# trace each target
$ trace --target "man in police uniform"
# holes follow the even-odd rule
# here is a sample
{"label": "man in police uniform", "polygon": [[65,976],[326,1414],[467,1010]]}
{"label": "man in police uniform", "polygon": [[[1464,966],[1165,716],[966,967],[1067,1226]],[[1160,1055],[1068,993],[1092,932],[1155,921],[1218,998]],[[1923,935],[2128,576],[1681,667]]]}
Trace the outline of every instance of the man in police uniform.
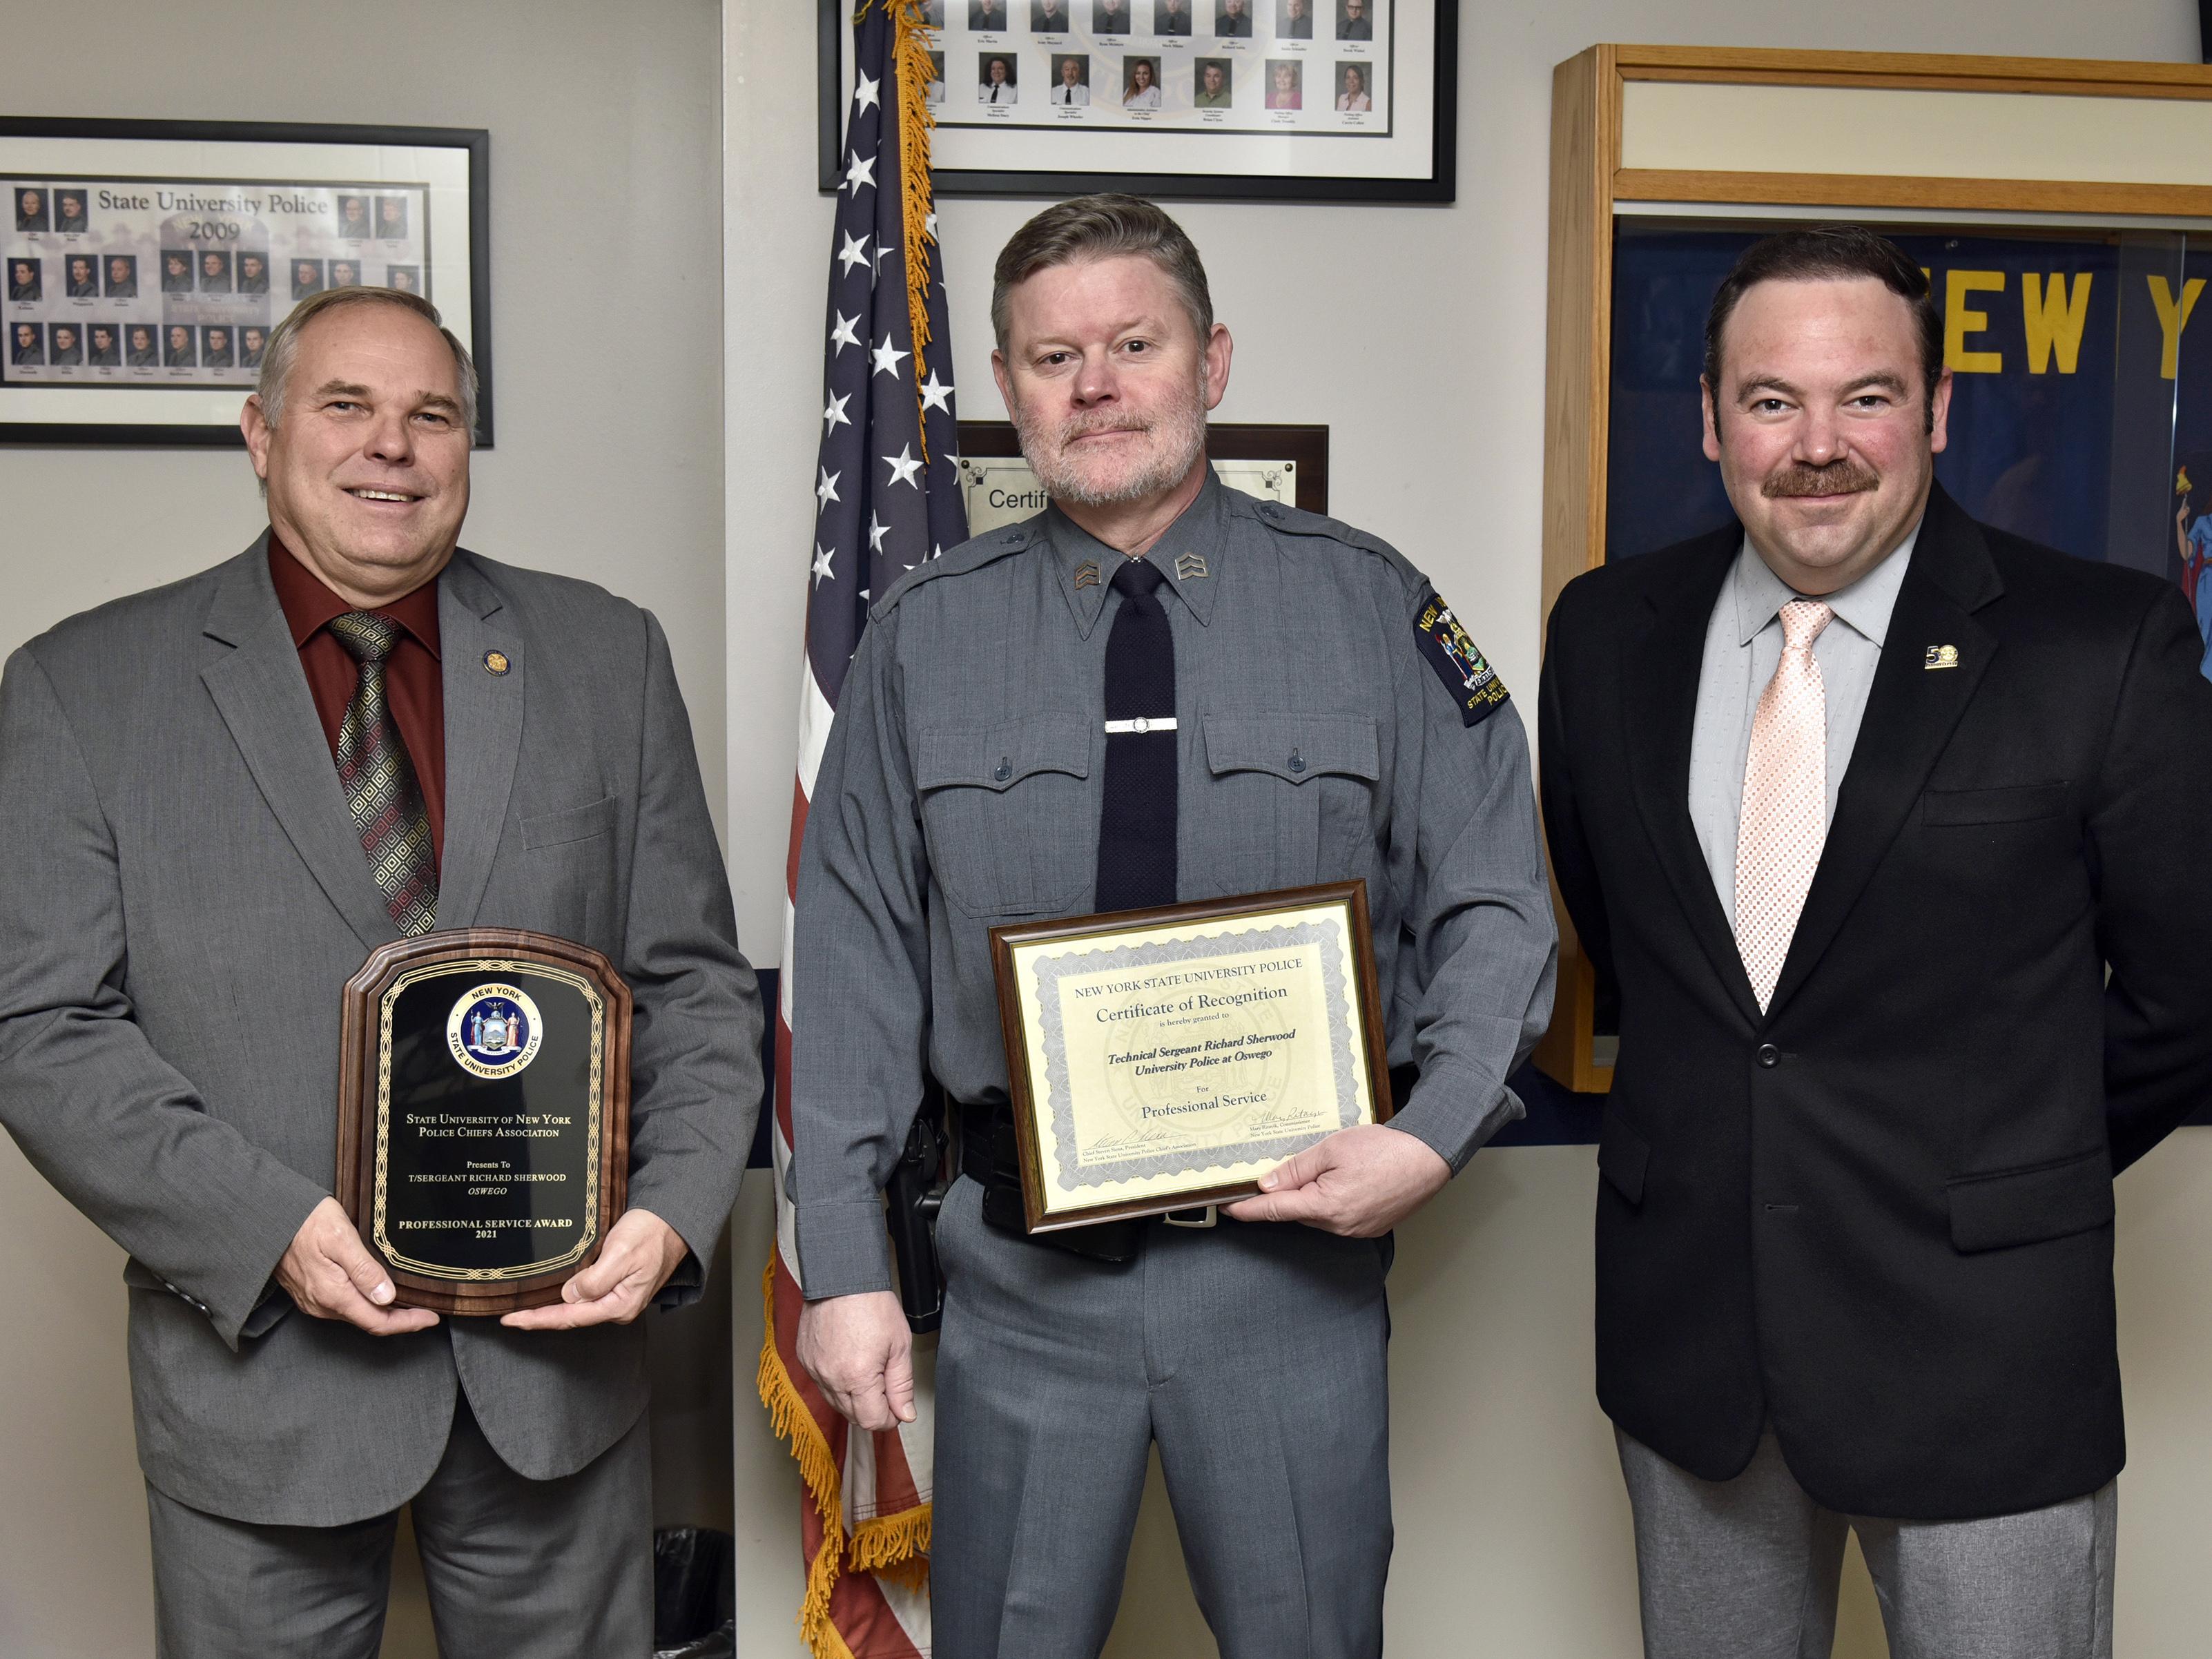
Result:
{"label": "man in police uniform", "polygon": [[[945,1199],[938,1234],[948,1283],[939,1363],[933,1578],[939,1659],[1045,1659],[1097,1653],[1113,1620],[1151,1443],[1157,1440],[1197,1593],[1226,1659],[1378,1655],[1390,1534],[1385,1375],[1387,1237],[1522,1108],[1504,1083],[1547,1019],[1555,944],[1522,727],[1504,690],[1417,568],[1371,536],[1220,485],[1205,458],[1205,417],[1225,391],[1232,349],[1188,238],[1152,204],[1104,195],[1051,207],[1017,234],[996,266],[994,374],[1052,508],[923,564],[876,603],[813,791],[795,912],[794,1199],[805,1293],[799,1356],[836,1407],[868,1429],[912,1419],[912,1364],[878,1202],[930,1070],[961,1109],[963,1172]],[[992,924],[1124,908],[1129,867],[1183,902],[1358,877],[1365,879],[1393,1066],[1419,1071],[1390,1124],[1346,1129],[1282,1165],[1216,1227],[1211,1210],[1026,1238],[1012,1179],[1007,1084],[988,939]],[[1109,737],[1108,696],[1127,690],[1124,628],[1156,640],[1150,685],[1176,716]],[[1133,742],[1168,787],[1133,805],[1165,814],[1133,843],[1123,757]]]}

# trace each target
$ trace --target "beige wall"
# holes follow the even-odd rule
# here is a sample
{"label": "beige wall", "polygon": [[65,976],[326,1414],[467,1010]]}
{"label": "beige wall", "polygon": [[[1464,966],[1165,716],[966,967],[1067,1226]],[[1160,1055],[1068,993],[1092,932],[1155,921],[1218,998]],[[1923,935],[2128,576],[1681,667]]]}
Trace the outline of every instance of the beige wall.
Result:
{"label": "beige wall", "polygon": [[[2097,8],[2011,0],[1972,7],[1884,0],[1830,11],[1743,0],[1562,0],[1543,5],[1461,0],[1459,202],[1445,209],[1193,204],[1176,209],[1206,256],[1218,310],[1240,343],[1223,420],[1329,422],[1334,512],[1396,543],[1433,575],[1511,686],[1533,689],[1540,655],[1538,565],[1550,73],[1553,64],[1597,41],[1648,41],[2194,60],[2197,20],[2187,0],[2117,0]],[[1396,1560],[1389,1606],[1393,1651],[1590,1659],[1638,1651],[1629,1528],[1607,1426],[1590,1401],[1589,1148],[1488,1152],[1403,1235],[1392,1291]],[[822,308],[832,206],[813,191],[813,8],[791,0],[725,0],[729,393],[726,416],[732,777],[732,845],[743,921],[757,935],[780,921],[788,775],[822,360]],[[2198,1275],[2212,1252],[2212,1131],[2190,1131],[2119,1183],[2121,1297],[2134,1459],[2123,1483],[2120,1643],[2133,1655],[2195,1652],[2212,1613],[2202,1546],[2212,1510],[2212,1418],[2201,1389],[2212,1353],[2212,1305]],[[748,1659],[798,1654],[789,1617],[799,1595],[791,1464],[740,1401],[737,1461]],[[971,419],[1002,416],[988,372],[988,274],[997,248],[1036,203],[940,202],[961,410]],[[1117,1659],[1209,1654],[1156,1486],[1133,1547]],[[769,1194],[755,1176],[737,1218],[737,1259],[765,1260]],[[1855,1580],[1838,1653],[1881,1651],[1863,1572]],[[737,1358],[749,1370],[760,1316],[749,1299],[738,1304]]]}
{"label": "beige wall", "polygon": [[[373,8],[204,0],[186,8],[114,0],[73,0],[66,6],[9,6],[0,56],[0,107],[13,114],[346,122],[487,127],[492,134],[492,258],[498,445],[477,457],[466,543],[499,557],[600,580],[653,609],[667,629],[717,815],[726,797],[720,387],[718,15],[712,0],[616,8],[584,0],[391,0]],[[152,1651],[143,1501],[133,1456],[123,1358],[121,1253],[65,1205],[0,1136],[0,1654],[40,1659],[112,1659]],[[0,448],[0,651],[88,605],[204,567],[236,551],[258,532],[258,505],[242,452]],[[658,1332],[661,1349],[702,1348],[709,1364],[665,1352],[657,1432],[667,1516],[727,1523],[728,1376],[720,1370],[726,1302]],[[650,250],[670,276],[643,306],[596,287],[590,270],[607,248]],[[430,1652],[419,1609],[404,1582],[388,1653]],[[619,351],[576,350],[613,325],[623,332]],[[774,958],[775,931],[750,945]]]}

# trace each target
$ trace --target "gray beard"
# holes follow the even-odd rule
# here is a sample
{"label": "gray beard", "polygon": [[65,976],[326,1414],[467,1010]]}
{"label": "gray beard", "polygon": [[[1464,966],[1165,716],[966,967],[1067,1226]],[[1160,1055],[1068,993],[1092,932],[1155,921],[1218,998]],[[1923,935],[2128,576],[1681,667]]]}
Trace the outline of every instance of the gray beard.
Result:
{"label": "gray beard", "polygon": [[1054,500],[1088,507],[1117,505],[1161,494],[1180,483],[1203,455],[1206,436],[1202,383],[1192,388],[1189,397],[1170,410],[1154,431],[1165,435],[1168,448],[1151,465],[1139,469],[1117,484],[1103,489],[1089,484],[1075,468],[1060,465],[1060,453],[1050,448],[1041,422],[1017,410],[1015,423],[1021,451],[1046,493]]}

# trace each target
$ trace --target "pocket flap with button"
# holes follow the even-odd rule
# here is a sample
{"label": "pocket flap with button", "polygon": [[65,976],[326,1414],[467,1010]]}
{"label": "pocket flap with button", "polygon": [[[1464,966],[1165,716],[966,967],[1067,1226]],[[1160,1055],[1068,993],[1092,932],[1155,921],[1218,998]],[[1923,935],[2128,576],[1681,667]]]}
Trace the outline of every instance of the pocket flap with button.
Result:
{"label": "pocket flap with button", "polygon": [[2107,1148],[2100,1146],[2068,1159],[2014,1170],[1958,1178],[1947,1184],[1952,1240],[1959,1252],[1972,1253],[2054,1239],[2110,1224],[2115,1215],[2110,1157]]}
{"label": "pocket flap with button", "polygon": [[1079,714],[1045,714],[981,729],[925,731],[919,735],[915,759],[915,786],[922,793],[947,787],[965,786],[1002,791],[1037,772],[1055,771],[1082,779],[1088,776],[1091,752],[1090,723]]}
{"label": "pocket flap with button", "polygon": [[2064,808],[2069,787],[2064,781],[2041,783],[1960,790],[1930,790],[1923,797],[1923,823],[1933,826],[1957,826],[2027,821],[2057,815]]}
{"label": "pocket flap with button", "polygon": [[1321,775],[1351,775],[1373,782],[1380,776],[1379,750],[1374,720],[1365,716],[1206,715],[1203,722],[1208,767],[1215,775],[1235,771],[1263,771],[1297,785]]}

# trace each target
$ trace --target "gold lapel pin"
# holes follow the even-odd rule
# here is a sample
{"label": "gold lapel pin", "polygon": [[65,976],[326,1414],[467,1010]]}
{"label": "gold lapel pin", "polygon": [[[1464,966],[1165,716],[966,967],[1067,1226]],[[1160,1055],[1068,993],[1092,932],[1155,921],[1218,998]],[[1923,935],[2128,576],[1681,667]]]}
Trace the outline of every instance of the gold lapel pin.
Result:
{"label": "gold lapel pin", "polygon": [[1208,574],[1206,561],[1200,556],[1192,552],[1179,556],[1176,563],[1176,573],[1179,580],[1189,580],[1204,578]]}
{"label": "gold lapel pin", "polygon": [[1923,668],[1928,672],[1960,667],[1959,648],[1953,645],[1946,644],[1939,646],[1929,646],[1926,649]]}
{"label": "gold lapel pin", "polygon": [[1100,585],[1099,568],[1095,561],[1086,561],[1077,568],[1074,575],[1074,588],[1079,591]]}
{"label": "gold lapel pin", "polygon": [[488,672],[495,676],[504,676],[510,671],[511,662],[507,654],[495,649],[486,651],[483,659],[483,665]]}

